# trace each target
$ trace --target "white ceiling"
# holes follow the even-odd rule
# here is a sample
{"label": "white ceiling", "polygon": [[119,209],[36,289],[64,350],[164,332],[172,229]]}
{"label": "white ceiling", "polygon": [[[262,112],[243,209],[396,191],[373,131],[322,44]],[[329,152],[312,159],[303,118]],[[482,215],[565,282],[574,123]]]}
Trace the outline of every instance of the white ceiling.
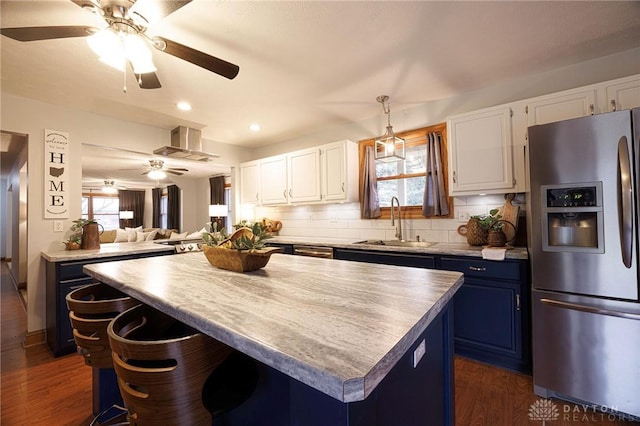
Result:
{"label": "white ceiling", "polygon": [[[204,139],[247,147],[256,147],[285,141],[343,123],[356,122],[382,114],[375,97],[387,93],[394,111],[467,92],[505,80],[546,71],[640,46],[640,1],[575,2],[571,1],[434,2],[428,1],[303,1],[297,2],[195,0],[150,27],[147,33],[167,38],[237,64],[241,71],[233,81],[156,50],[153,57],[163,88],[154,90],[139,89],[132,74],[127,74],[127,93],[122,93],[123,75],[98,61],[83,39],[64,39],[23,43],[1,37],[2,92],[170,129],[182,125],[201,129]],[[101,20],[69,1],[1,1],[1,27],[53,25],[103,25]],[[179,100],[187,100],[194,106],[191,112],[180,112],[174,107]],[[260,123],[262,131],[254,135],[247,128],[253,122]]]}

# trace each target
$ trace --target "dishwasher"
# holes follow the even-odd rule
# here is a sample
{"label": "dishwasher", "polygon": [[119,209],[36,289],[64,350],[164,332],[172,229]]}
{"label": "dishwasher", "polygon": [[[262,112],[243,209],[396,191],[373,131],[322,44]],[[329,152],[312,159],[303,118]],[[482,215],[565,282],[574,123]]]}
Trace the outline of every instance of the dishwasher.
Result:
{"label": "dishwasher", "polygon": [[297,245],[293,244],[293,255],[297,255],[304,256],[325,258],[332,259],[333,257],[333,248],[324,246],[301,245]]}

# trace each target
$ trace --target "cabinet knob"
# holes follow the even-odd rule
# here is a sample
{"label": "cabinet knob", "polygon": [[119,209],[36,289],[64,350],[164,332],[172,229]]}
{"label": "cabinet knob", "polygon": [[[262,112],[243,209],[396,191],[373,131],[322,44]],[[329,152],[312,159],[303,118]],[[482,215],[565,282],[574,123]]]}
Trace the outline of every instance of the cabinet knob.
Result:
{"label": "cabinet knob", "polygon": [[285,197],[286,199],[287,195],[287,191],[285,188],[283,191],[283,197]]}
{"label": "cabinet knob", "polygon": [[616,101],[617,100],[613,99],[610,101],[611,105],[611,109],[612,111],[616,111],[617,109]]}
{"label": "cabinet knob", "polygon": [[290,189],[289,192],[289,197],[292,198],[292,189]]}
{"label": "cabinet knob", "polygon": [[457,183],[456,174],[456,173],[454,170],[452,175],[453,177],[453,183]]}
{"label": "cabinet knob", "polygon": [[594,106],[594,104],[590,104],[589,108],[590,112],[590,115],[594,115],[595,111]]}
{"label": "cabinet knob", "polygon": [[344,181],[341,186],[341,189],[344,194],[345,191],[345,186]]}
{"label": "cabinet knob", "polygon": [[257,192],[256,195],[255,199],[258,200],[259,200],[259,195]]}
{"label": "cabinet knob", "polygon": [[519,311],[520,311],[521,307],[520,298],[520,294],[516,294],[516,310]]}

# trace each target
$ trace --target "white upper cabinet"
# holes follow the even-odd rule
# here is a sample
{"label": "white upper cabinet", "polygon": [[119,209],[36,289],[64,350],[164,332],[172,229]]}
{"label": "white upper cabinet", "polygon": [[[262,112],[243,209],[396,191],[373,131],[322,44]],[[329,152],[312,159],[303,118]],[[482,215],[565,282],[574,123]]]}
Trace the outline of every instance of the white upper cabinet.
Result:
{"label": "white upper cabinet", "polygon": [[321,178],[322,186],[322,200],[328,202],[337,202],[354,201],[357,197],[357,184],[358,180],[357,169],[357,145],[349,140],[344,140],[321,146],[322,158]]}
{"label": "white upper cabinet", "polygon": [[321,173],[320,148],[313,148],[294,152],[287,155],[288,173],[288,201],[291,203],[304,203],[317,201],[321,201]]}
{"label": "white upper cabinet", "polygon": [[544,96],[532,99],[527,103],[526,110],[528,117],[528,125],[530,126],[543,124],[582,117],[600,112],[596,102],[596,96],[597,90],[594,88],[566,91],[551,95]]}
{"label": "white upper cabinet", "polygon": [[512,134],[512,112],[510,107],[501,106],[450,117],[448,121],[449,149],[449,181],[450,195],[471,195],[481,193],[496,193],[513,192],[515,185],[513,159]]}
{"label": "white upper cabinet", "polygon": [[635,76],[621,79],[610,82],[605,85],[607,106],[605,111],[613,111],[625,109],[630,109],[640,107],[640,76]]}
{"label": "white upper cabinet", "polygon": [[260,160],[260,196],[262,204],[286,204],[288,200],[287,159],[286,155],[280,155],[278,156],[270,157]]}
{"label": "white upper cabinet", "polygon": [[260,202],[259,185],[259,181],[260,165],[259,161],[253,161],[249,162],[243,163],[240,166],[240,185],[241,189],[240,194],[241,203],[246,204],[248,203],[253,204],[257,204]]}

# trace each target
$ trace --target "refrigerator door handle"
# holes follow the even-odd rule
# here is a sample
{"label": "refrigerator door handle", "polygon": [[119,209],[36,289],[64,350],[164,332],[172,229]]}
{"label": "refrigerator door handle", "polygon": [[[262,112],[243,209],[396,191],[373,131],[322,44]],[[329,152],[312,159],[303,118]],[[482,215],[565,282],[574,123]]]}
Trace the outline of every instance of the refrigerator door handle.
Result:
{"label": "refrigerator door handle", "polygon": [[545,298],[541,298],[540,301],[542,304],[579,311],[590,313],[605,315],[622,318],[636,320],[640,320],[640,314],[632,313],[630,312],[614,311],[609,310],[591,306],[555,300]]}
{"label": "refrigerator door handle", "polygon": [[627,268],[631,268],[632,262],[633,232],[634,234],[633,223],[633,191],[629,150],[628,143],[625,135],[619,139],[618,148],[618,207],[620,228],[620,236],[622,256],[623,263]]}

